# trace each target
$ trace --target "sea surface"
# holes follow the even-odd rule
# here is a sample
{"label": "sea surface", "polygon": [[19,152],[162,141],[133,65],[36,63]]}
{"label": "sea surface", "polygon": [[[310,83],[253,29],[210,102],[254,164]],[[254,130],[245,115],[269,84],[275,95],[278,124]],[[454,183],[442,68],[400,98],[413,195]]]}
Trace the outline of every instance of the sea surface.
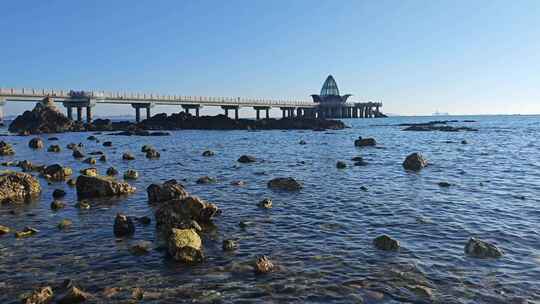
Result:
{"label": "sea surface", "polygon": [[[48,183],[40,178],[43,189],[40,200],[27,204],[0,206],[0,224],[19,230],[31,225],[41,231],[34,236],[17,240],[13,234],[0,236],[0,303],[19,303],[21,295],[41,285],[53,285],[72,278],[99,303],[126,303],[127,299],[107,299],[102,292],[108,287],[141,288],[146,292],[142,303],[540,303],[540,116],[436,116],[343,120],[350,128],[337,131],[175,131],[165,137],[128,137],[99,134],[100,144],[86,139],[91,133],[54,134],[60,141],[46,141],[46,145],[59,144],[63,149],[61,153],[30,150],[27,144],[31,137],[0,136],[4,140],[15,145],[16,156],[0,157],[0,161],[29,160],[37,164],[61,163],[77,171],[89,166],[75,159],[65,147],[69,142],[83,143],[85,152],[103,150],[110,160],[96,165],[102,174],[112,165],[122,173],[129,168],[139,170],[140,178],[132,183],[138,191],[129,197],[91,200],[91,210],[80,210],[74,207],[77,200],[75,190],[64,183]],[[182,182],[190,193],[217,204],[223,212],[215,221],[216,229],[202,236],[206,260],[198,266],[187,266],[169,259],[156,235],[154,211],[147,201],[146,186],[173,178]],[[460,120],[450,125],[476,127],[479,132],[405,132],[397,124],[443,119]],[[478,259],[465,256],[464,245],[473,236],[497,245],[505,253],[500,259]],[[114,217],[119,212],[135,217],[150,216],[153,223],[147,227],[137,224],[134,237],[116,238],[113,234]],[[266,187],[271,178],[292,176],[304,184],[304,189],[296,193],[273,191]],[[403,159],[411,152],[421,152],[431,164],[418,173],[406,172],[402,166]],[[398,252],[384,252],[373,247],[373,238],[385,233],[400,241],[401,247]],[[279,267],[276,272],[256,276],[251,265],[259,255],[266,255]],[[52,191],[57,188],[65,190],[67,207],[56,212],[51,211]],[[151,144],[161,152],[161,159],[148,161],[140,151],[142,144]],[[134,256],[128,248],[142,241],[150,242],[152,249],[148,255]],[[376,138],[377,148],[358,148],[352,143],[359,136]],[[226,238],[238,239],[240,247],[236,252],[222,252],[222,241]],[[64,232],[56,228],[57,223],[64,218],[73,220],[73,226]],[[243,154],[253,155],[259,160],[251,165],[236,162]],[[194,181],[205,175],[217,178],[216,184],[199,185]],[[256,206],[265,197],[273,199],[273,209],[265,210]],[[350,159],[361,155],[369,165],[355,167]],[[134,152],[136,161],[122,161],[121,154],[128,151]],[[336,169],[339,159],[348,163],[347,169]],[[200,156],[207,148],[217,154],[213,157]],[[238,179],[247,183],[242,187],[230,185]],[[102,141],[113,141],[113,148],[102,147]],[[419,287],[432,292],[431,298],[419,291]],[[245,229],[239,226],[240,221],[251,222]],[[451,186],[443,189],[438,182],[449,182]]]}

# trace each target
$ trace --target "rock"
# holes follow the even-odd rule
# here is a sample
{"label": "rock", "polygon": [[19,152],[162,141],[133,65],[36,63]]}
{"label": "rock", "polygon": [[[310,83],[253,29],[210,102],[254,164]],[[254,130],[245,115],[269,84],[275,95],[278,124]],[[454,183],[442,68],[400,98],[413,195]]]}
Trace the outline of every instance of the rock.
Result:
{"label": "rock", "polygon": [[146,158],[151,159],[156,159],[160,158],[160,154],[157,150],[153,149],[151,149],[146,152]]}
{"label": "rock", "polygon": [[55,105],[51,97],[47,97],[37,104],[32,111],[26,111],[21,115],[17,116],[13,122],[9,126],[9,131],[13,133],[27,133],[31,134],[52,133],[58,133],[70,131],[74,131],[77,129],[77,125],[60,112]]}
{"label": "rock", "polygon": [[171,256],[177,261],[184,262],[184,263],[193,264],[202,262],[204,257],[202,249],[202,243],[201,239],[195,230],[191,229],[179,229],[173,228],[169,237],[168,246],[168,251]]}
{"label": "rock", "polygon": [[403,163],[403,167],[407,170],[418,171],[427,166],[428,164],[427,160],[419,153],[413,153],[409,155],[408,155],[404,161]]}
{"label": "rock", "polygon": [[215,183],[216,181],[216,179],[208,176],[202,176],[204,177],[200,177],[196,182],[198,184],[208,184]]}
{"label": "rock", "polygon": [[111,147],[113,145],[111,141],[105,141],[104,143],[103,141],[103,146],[106,147]]}
{"label": "rock", "polygon": [[106,172],[107,175],[110,176],[115,176],[119,173],[118,172],[114,167],[109,167]]}
{"label": "rock", "polygon": [[135,227],[131,218],[125,215],[121,214],[117,214],[114,223],[114,234],[116,237],[120,237],[133,235],[135,231]]}
{"label": "rock", "polygon": [[57,298],[59,298],[57,302],[59,304],[73,304],[80,303],[84,302],[90,298],[90,294],[87,293],[83,291],[77,287],[73,285],[69,285],[66,289],[64,293]]}
{"label": "rock", "polygon": [[51,302],[52,302],[54,294],[52,289],[49,285],[44,287],[40,287],[33,291],[29,296],[24,298],[22,302],[22,303],[27,304],[47,304]]}
{"label": "rock", "polygon": [[93,135],[91,135],[87,137],[87,140],[92,141],[97,141],[97,137]]}
{"label": "rock", "polygon": [[359,162],[364,161],[363,158],[364,157],[358,156],[354,157],[350,160],[354,162]]}
{"label": "rock", "polygon": [[76,185],[77,194],[79,198],[105,197],[129,194],[135,192],[136,188],[131,186],[127,183],[119,182],[111,178],[98,176],[90,176],[82,175],[77,178]]}
{"label": "rock", "polygon": [[207,150],[203,152],[202,155],[202,156],[206,157],[210,157],[215,155],[215,153],[214,152],[210,150]]}
{"label": "rock", "polygon": [[141,288],[136,287],[135,289],[134,287],[131,294],[131,298],[138,301],[142,300],[144,296],[144,292],[142,288]]}
{"label": "rock", "polygon": [[263,199],[263,200],[259,202],[258,206],[265,209],[269,209],[272,208],[272,200],[268,198],[267,198]]}
{"label": "rock", "polygon": [[254,156],[246,155],[242,155],[237,161],[241,163],[251,163],[256,162],[256,158]]}
{"label": "rock", "polygon": [[54,199],[58,199],[64,197],[66,194],[67,193],[63,190],[59,189],[55,189],[52,194],[52,196]]}
{"label": "rock", "polygon": [[69,178],[66,182],[67,185],[71,187],[74,187],[76,184],[76,180],[72,178],[70,180]]}
{"label": "rock", "polygon": [[14,155],[15,153],[15,152],[14,148],[10,144],[3,141],[0,141],[0,156],[5,156]]}
{"label": "rock", "polygon": [[50,145],[47,150],[49,152],[54,152],[56,153],[61,152],[61,149],[59,145]]}
{"label": "rock", "polygon": [[89,164],[94,165],[96,164],[96,160],[94,158],[90,157],[88,158],[87,158],[82,162],[85,163]]}
{"label": "rock", "polygon": [[6,226],[0,225],[0,235],[3,235],[8,233],[12,230],[10,228]]}
{"label": "rock", "polygon": [[354,143],[355,146],[360,147],[375,146],[376,144],[376,142],[374,138],[365,138],[359,137]]}
{"label": "rock", "polygon": [[86,156],[78,149],[74,149],[72,155],[73,157],[78,159],[83,158]]}
{"label": "rock", "polygon": [[44,142],[41,138],[35,137],[37,138],[33,138],[29,141],[28,146],[33,149],[40,149],[44,148]]}
{"label": "rock", "polygon": [[60,221],[57,226],[59,228],[57,229],[64,230],[70,228],[72,225],[72,221],[68,219],[64,219]]}
{"label": "rock", "polygon": [[139,243],[130,247],[129,251],[134,255],[138,256],[145,255],[150,253],[150,245],[147,243],[149,242],[139,242]]}
{"label": "rock", "polygon": [[449,187],[452,185],[450,183],[446,182],[442,181],[444,182],[440,182],[437,184],[441,187],[446,187],[444,188]]}
{"label": "rock", "polygon": [[93,177],[98,176],[98,172],[97,168],[91,167],[89,168],[85,168],[80,170],[80,172],[82,175],[91,176]]}
{"label": "rock", "polygon": [[67,179],[67,178],[73,174],[72,169],[68,167],[63,167],[62,165],[58,164],[54,164],[44,168],[43,173],[43,175],[47,177],[49,180],[56,181],[63,181]]}
{"label": "rock", "polygon": [[151,224],[151,219],[147,216],[142,216],[144,217],[140,217],[136,219],[140,224],[145,226]]}
{"label": "rock", "polygon": [[345,162],[341,161],[337,161],[336,166],[336,168],[340,169],[344,169],[348,166],[347,165]]}
{"label": "rock", "polygon": [[498,258],[502,256],[503,252],[498,248],[494,245],[478,239],[471,237],[465,247],[465,253],[471,257],[480,258]]}
{"label": "rock", "polygon": [[27,237],[34,235],[39,232],[39,230],[31,227],[26,226],[22,231],[20,231],[15,233],[16,238],[20,238]]}
{"label": "rock", "polygon": [[297,181],[293,178],[289,177],[288,178],[284,178],[280,177],[281,178],[275,178],[269,181],[267,185],[269,188],[277,190],[295,191],[299,191],[303,188],[302,184]]}
{"label": "rock", "polygon": [[255,272],[258,274],[263,274],[271,272],[274,270],[274,265],[270,259],[266,256],[258,257],[255,263]]}
{"label": "rock", "polygon": [[359,161],[356,161],[354,164],[354,166],[366,166],[369,164],[363,160]]}
{"label": "rock", "polygon": [[[169,233],[171,228],[179,228],[181,229],[194,228],[199,231],[198,223],[207,223],[211,223],[213,218],[220,212],[216,205],[205,201],[195,196],[188,196],[181,199],[175,199],[161,203],[155,212],[156,226],[164,232]],[[198,222],[193,224],[193,221]]]}
{"label": "rock", "polygon": [[188,194],[183,185],[179,183],[175,180],[171,179],[162,184],[152,184],[147,187],[147,193],[149,202],[162,202],[174,199],[180,199],[185,198]]}
{"label": "rock", "polygon": [[415,285],[408,288],[416,295],[421,298],[431,299],[433,297],[433,293],[431,289],[431,288],[425,286],[419,285]]}
{"label": "rock", "polygon": [[77,149],[77,144],[73,143],[70,143],[66,145],[66,148],[72,150]]}
{"label": "rock", "polygon": [[306,141],[302,140],[300,140],[299,143],[301,145],[305,145],[308,143]]}
{"label": "rock", "polygon": [[65,208],[66,204],[65,203],[60,201],[55,200],[51,203],[50,208],[54,211],[56,211]]}
{"label": "rock", "polygon": [[232,180],[231,185],[236,186],[240,186],[238,187],[244,186],[247,184],[243,181],[237,180],[239,181],[233,181]]}
{"label": "rock", "polygon": [[17,166],[21,168],[23,172],[38,172],[43,170],[44,168],[43,166],[37,165],[32,164],[31,162],[27,160],[23,160],[23,161],[18,162]]}
{"label": "rock", "polygon": [[48,140],[51,141],[57,141],[60,139],[57,137],[49,137]]}
{"label": "rock", "polygon": [[469,143],[465,140],[463,140],[462,139],[461,144],[467,144]]}
{"label": "rock", "polygon": [[359,189],[365,192],[369,191],[367,190],[369,189],[365,186],[360,186],[360,188]]}
{"label": "rock", "polygon": [[128,152],[124,153],[123,152],[122,159],[125,160],[135,160],[135,156],[132,154]]}
{"label": "rock", "polygon": [[141,152],[145,153],[153,149],[154,148],[150,145],[143,145],[141,148]]}
{"label": "rock", "polygon": [[396,240],[387,235],[382,235],[380,236],[379,236],[373,240],[373,243],[375,247],[381,250],[390,251],[395,251],[399,249],[400,247],[399,241]]}
{"label": "rock", "polygon": [[231,239],[228,239],[224,240],[222,245],[223,251],[233,251],[238,249],[239,247],[238,243],[235,240]]}
{"label": "rock", "polygon": [[253,224],[253,222],[249,221],[240,221],[239,223],[239,227],[243,229],[244,229]]}
{"label": "rock", "polygon": [[82,210],[86,210],[91,208],[91,207],[90,203],[87,200],[83,200],[78,202],[75,204],[75,207]]}
{"label": "rock", "polygon": [[124,179],[129,180],[133,180],[138,179],[139,175],[137,171],[130,169],[129,169],[124,172]]}
{"label": "rock", "polygon": [[101,155],[99,159],[100,162],[107,162],[107,156],[105,155]]}
{"label": "rock", "polygon": [[3,171],[0,175],[0,203],[15,202],[28,200],[35,197],[39,195],[41,191],[41,187],[38,179],[31,175],[26,173],[17,172],[9,171]]}

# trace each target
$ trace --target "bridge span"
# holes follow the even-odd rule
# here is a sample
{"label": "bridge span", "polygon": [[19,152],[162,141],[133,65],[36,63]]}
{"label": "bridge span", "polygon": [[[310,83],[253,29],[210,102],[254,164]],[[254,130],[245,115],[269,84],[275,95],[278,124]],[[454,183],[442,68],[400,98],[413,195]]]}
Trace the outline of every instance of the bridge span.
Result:
{"label": "bridge span", "polygon": [[0,120],[2,119],[3,107],[6,102],[36,102],[47,98],[52,101],[62,103],[66,108],[69,119],[73,119],[73,109],[76,110],[78,122],[83,120],[83,110],[85,110],[87,123],[92,121],[92,109],[98,104],[123,104],[130,105],[135,111],[136,120],[141,121],[141,109],[146,110],[146,117],[150,118],[152,108],[158,105],[177,105],[189,114],[192,109],[195,116],[199,116],[200,108],[207,106],[221,107],[228,117],[230,111],[234,111],[234,118],[239,119],[239,108],[244,107],[252,107],[256,112],[256,120],[261,118],[260,111],[265,111],[265,117],[269,118],[269,108],[280,108],[282,112],[282,117],[297,118],[307,117],[312,118],[365,118],[377,116],[382,103],[374,102],[361,102],[331,105],[327,103],[323,106],[313,101],[297,100],[282,100],[230,97],[214,97],[169,95],[91,91],[58,90],[50,89],[26,89],[0,88]]}

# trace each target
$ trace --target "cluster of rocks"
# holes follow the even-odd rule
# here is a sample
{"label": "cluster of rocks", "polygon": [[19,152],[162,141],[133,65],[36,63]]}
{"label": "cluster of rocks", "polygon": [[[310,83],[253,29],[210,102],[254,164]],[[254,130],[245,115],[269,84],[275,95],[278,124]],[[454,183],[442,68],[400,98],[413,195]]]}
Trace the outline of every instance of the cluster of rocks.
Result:
{"label": "cluster of rocks", "polygon": [[[452,120],[448,121],[432,121],[424,123],[416,123],[400,124],[400,126],[406,127],[401,131],[436,131],[449,132],[470,131],[478,131],[477,129],[469,127],[463,126],[456,127],[454,126],[448,125],[448,123],[452,123],[459,122],[456,120]],[[470,121],[463,121],[466,122],[472,122]]]}
{"label": "cluster of rocks", "polygon": [[41,186],[38,179],[31,175],[26,173],[9,171],[0,174],[0,203],[7,203],[24,201],[37,197],[41,192]]}

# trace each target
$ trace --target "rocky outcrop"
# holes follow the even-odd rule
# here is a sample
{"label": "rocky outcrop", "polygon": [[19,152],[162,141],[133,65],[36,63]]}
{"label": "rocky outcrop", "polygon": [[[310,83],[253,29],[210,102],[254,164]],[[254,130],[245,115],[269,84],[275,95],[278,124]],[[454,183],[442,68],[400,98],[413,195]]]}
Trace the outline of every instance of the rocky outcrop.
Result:
{"label": "rocky outcrop", "polygon": [[337,161],[336,166],[336,168],[340,169],[344,169],[347,168],[347,164],[345,162],[341,161]]}
{"label": "rocky outcrop", "polygon": [[131,218],[125,215],[121,214],[117,214],[115,218],[113,230],[116,237],[121,237],[126,236],[133,235],[135,231],[135,227]]}
{"label": "rocky outcrop", "polygon": [[3,141],[0,141],[0,156],[5,156],[14,155],[15,153],[15,151],[11,144],[7,143]]}
{"label": "rocky outcrop", "polygon": [[355,139],[354,145],[358,147],[376,146],[376,140],[373,138],[363,138],[360,136],[356,141]]}
{"label": "rocky outcrop", "polygon": [[40,149],[44,148],[44,142],[41,138],[37,137],[33,138],[29,141],[28,146],[33,149]]}
{"label": "rocky outcrop", "polygon": [[152,148],[153,149],[151,149],[147,151],[146,152],[146,158],[151,159],[156,159],[160,158],[160,153],[156,150]]}
{"label": "rocky outcrop", "polygon": [[46,286],[44,287],[40,287],[36,289],[29,295],[23,299],[22,303],[27,304],[44,304],[51,303],[53,299],[54,295],[52,288],[50,286]]}
{"label": "rocky outcrop", "polygon": [[195,196],[188,196],[181,199],[175,199],[161,203],[155,213],[156,223],[157,227],[163,231],[168,232],[173,228],[181,228],[179,229],[193,228],[194,225],[193,220],[197,223],[211,223],[212,219],[220,212],[216,205],[205,201]]}
{"label": "rocky outcrop", "polygon": [[241,163],[251,163],[256,162],[256,158],[254,156],[246,155],[242,155],[237,161]]}
{"label": "rocky outcrop", "polygon": [[210,157],[215,155],[215,152],[214,152],[210,150],[207,150],[203,152],[202,155],[202,156],[206,157]]}
{"label": "rocky outcrop", "polygon": [[28,200],[34,197],[39,195],[41,191],[41,187],[38,179],[31,175],[26,173],[14,172],[5,172],[0,175],[0,203],[15,202],[23,201]]}
{"label": "rocky outcrop", "polygon": [[[459,122],[456,120],[449,120],[445,121],[432,121],[424,123],[415,123],[401,124],[398,126],[406,126],[402,131],[436,131],[449,132],[470,131],[478,131],[477,129],[469,127],[461,126],[452,126],[447,123],[454,123]],[[465,122],[475,122],[473,121],[462,121]]]}
{"label": "rocky outcrop", "polygon": [[68,167],[63,167],[62,165],[58,164],[54,164],[44,168],[43,173],[44,177],[52,181],[63,181],[73,174],[72,169]]}
{"label": "rocky outcrop", "polygon": [[185,190],[184,186],[176,181],[177,180],[172,179],[162,184],[152,184],[147,187],[148,200],[153,203],[158,202],[163,202],[175,199],[182,199],[188,196],[188,192]]}
{"label": "rocky outcrop", "polygon": [[268,273],[273,271],[275,266],[274,265],[270,259],[266,256],[263,256],[256,259],[254,267],[257,274],[261,274]]}
{"label": "rocky outcrop", "polygon": [[497,258],[502,256],[503,252],[498,248],[494,245],[478,239],[471,237],[465,247],[464,250],[466,254],[472,257],[481,258]]}
{"label": "rocky outcrop", "polygon": [[127,152],[125,153],[123,153],[122,158],[124,160],[135,160],[135,156],[131,153]]}
{"label": "rocky outcrop", "polygon": [[416,171],[420,171],[420,170],[428,165],[428,161],[424,158],[422,154],[418,153],[413,153],[409,155],[408,155],[404,161],[402,165],[407,170]]}
{"label": "rocky outcrop", "polygon": [[136,189],[132,186],[127,183],[119,182],[109,177],[95,176],[88,176],[82,175],[77,178],[76,185],[77,194],[79,198],[105,197],[112,196],[123,195],[133,193]]}
{"label": "rocky outcrop", "polygon": [[267,185],[269,189],[270,188],[276,190],[294,191],[298,191],[302,189],[303,185],[291,177],[285,178],[279,177],[281,178],[275,178],[269,181]]}
{"label": "rocky outcrop", "polygon": [[400,247],[399,241],[396,240],[387,235],[382,235],[377,237],[373,240],[373,242],[374,246],[379,249],[381,250],[388,251],[395,251],[399,249]]}
{"label": "rocky outcrop", "polygon": [[183,262],[189,264],[201,263],[204,257],[202,247],[202,242],[200,237],[195,230],[191,229],[180,229],[172,228],[168,241],[168,251],[172,258],[178,261]]}
{"label": "rocky outcrop", "polygon": [[31,134],[52,133],[57,133],[73,131],[80,129],[80,126],[70,120],[62,113],[58,110],[51,98],[48,97],[39,103],[38,102],[32,111],[26,111],[21,115],[17,116],[13,122],[9,126],[9,131],[15,133],[27,133]]}

